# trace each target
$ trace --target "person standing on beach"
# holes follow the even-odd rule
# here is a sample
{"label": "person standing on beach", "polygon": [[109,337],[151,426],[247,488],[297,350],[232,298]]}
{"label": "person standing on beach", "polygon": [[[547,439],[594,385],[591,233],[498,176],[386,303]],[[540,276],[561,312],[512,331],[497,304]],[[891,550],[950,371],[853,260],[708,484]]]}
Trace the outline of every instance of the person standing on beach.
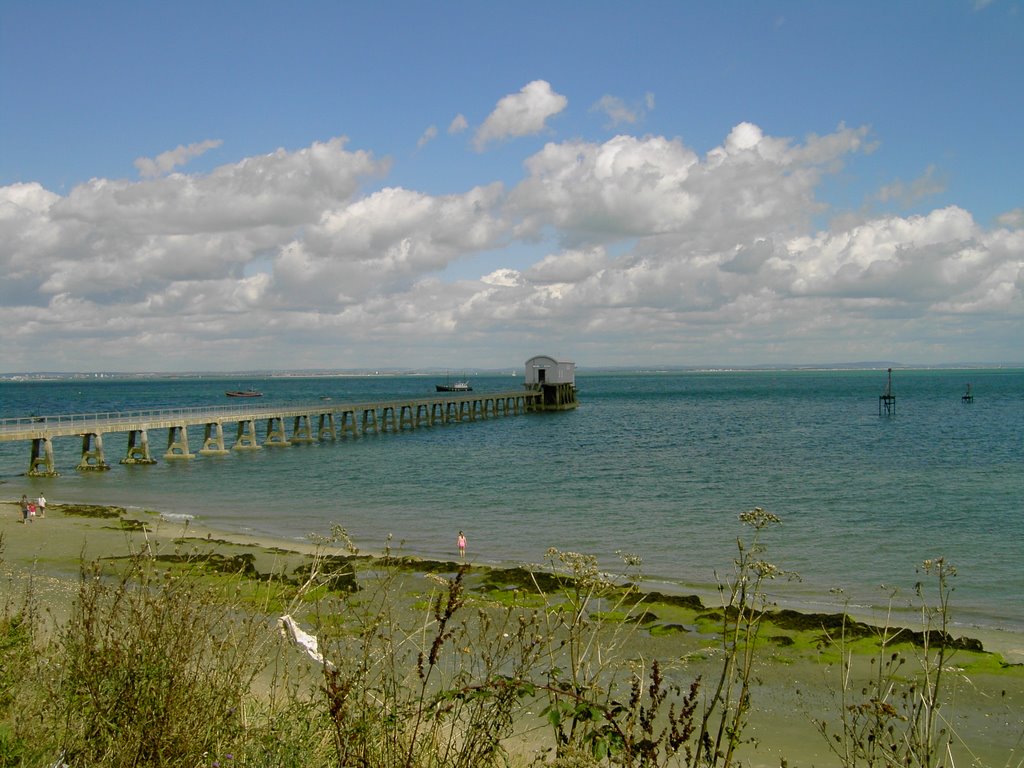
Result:
{"label": "person standing on beach", "polygon": [[23,518],[22,520],[23,524],[27,524],[30,520],[29,511],[29,503],[26,495],[23,494],[21,498],[20,503]]}
{"label": "person standing on beach", "polygon": [[40,494],[37,500],[36,505],[37,509],[37,513],[40,518],[45,518],[46,500],[43,494]]}
{"label": "person standing on beach", "polygon": [[465,558],[466,542],[466,538],[463,532],[460,530],[458,534],[457,541],[459,552],[460,558]]}

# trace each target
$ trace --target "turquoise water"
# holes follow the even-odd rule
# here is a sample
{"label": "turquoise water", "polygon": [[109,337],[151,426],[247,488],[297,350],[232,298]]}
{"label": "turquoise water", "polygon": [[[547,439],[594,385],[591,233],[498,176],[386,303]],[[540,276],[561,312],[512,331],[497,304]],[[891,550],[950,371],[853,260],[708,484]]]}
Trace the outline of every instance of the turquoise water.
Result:
{"label": "turquoise water", "polygon": [[[862,613],[884,602],[883,584],[910,595],[923,559],[943,556],[958,568],[953,601],[957,620],[967,626],[1024,631],[1024,370],[895,370],[896,416],[878,416],[878,397],[885,385],[885,371],[578,373],[580,407],[573,412],[525,415],[299,446],[137,467],[119,466],[127,440],[120,434],[105,437],[109,473],[77,473],[80,439],[55,440],[59,479],[26,479],[29,444],[0,443],[0,497],[43,491],[50,500],[110,503],[194,516],[209,527],[298,538],[338,523],[366,550],[380,550],[390,534],[395,545],[428,557],[454,558],[457,530],[467,532],[469,559],[490,563],[540,563],[548,546],[593,554],[610,570],[616,569],[618,550],[641,556],[645,577],[663,587],[713,592],[716,576],[730,571],[741,512],[758,505],[782,517],[783,525],[769,535],[767,559],[802,576],[799,582],[777,581],[771,595],[782,604],[825,610],[847,600]],[[0,416],[229,404],[222,392],[252,384],[266,393],[260,404],[340,402],[431,395],[435,379],[422,376],[375,376],[362,378],[164,379],[0,383]],[[517,389],[521,379],[504,376],[473,379],[475,391]],[[149,438],[158,455],[166,437],[154,431]],[[974,403],[960,402],[967,381],[973,385]]]}

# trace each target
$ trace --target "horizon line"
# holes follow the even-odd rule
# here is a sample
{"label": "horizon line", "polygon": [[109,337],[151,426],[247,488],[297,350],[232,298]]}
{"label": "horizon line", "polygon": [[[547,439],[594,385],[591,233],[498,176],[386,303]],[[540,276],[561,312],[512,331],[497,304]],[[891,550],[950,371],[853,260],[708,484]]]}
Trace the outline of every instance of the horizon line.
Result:
{"label": "horizon line", "polygon": [[[873,370],[891,368],[905,370],[960,369],[1009,369],[1024,368],[1024,362],[1001,361],[975,362],[909,363],[893,361],[857,361],[851,362],[811,363],[707,364],[640,364],[576,365],[577,372],[632,372],[641,373],[678,372],[733,372],[767,370]],[[22,371],[0,372],[0,380],[59,378],[91,378],[228,377],[239,376],[246,377],[325,376],[434,375],[451,368],[381,366],[373,367],[366,366],[355,368],[257,369],[165,371],[154,370],[146,371],[103,370],[91,371]],[[473,375],[507,375],[507,370],[515,375],[523,366],[464,366],[460,370],[473,371]]]}

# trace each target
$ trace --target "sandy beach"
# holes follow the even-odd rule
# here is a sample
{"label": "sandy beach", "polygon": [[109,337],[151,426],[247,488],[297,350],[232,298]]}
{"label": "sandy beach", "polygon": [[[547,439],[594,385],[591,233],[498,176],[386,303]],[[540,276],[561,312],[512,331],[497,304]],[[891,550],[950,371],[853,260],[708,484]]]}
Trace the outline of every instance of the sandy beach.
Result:
{"label": "sandy beach", "polygon": [[[16,499],[0,502],[0,600],[14,606],[29,587],[53,620],[59,622],[75,597],[81,562],[100,558],[122,557],[147,547],[150,551],[192,553],[215,551],[252,554],[257,570],[265,572],[294,567],[315,551],[316,545],[251,537],[212,530],[188,520],[163,518],[158,512],[123,513],[118,517],[93,517],[67,513],[64,504],[50,504],[45,516],[24,525]],[[838,765],[812,721],[833,709],[837,669],[792,631],[787,641],[763,641],[749,733],[757,742],[744,750],[749,765],[778,766],[782,757],[791,765]],[[967,742],[956,765],[1024,765],[1024,670],[1018,660],[964,652],[953,658],[950,699],[942,714]],[[642,630],[637,632],[633,652],[662,660],[684,680],[705,671],[707,640],[688,634],[659,635]],[[653,611],[671,617],[670,609],[655,604]],[[1006,641],[1007,647],[1020,647],[1019,638]],[[528,749],[530,736],[521,738],[521,749]]]}

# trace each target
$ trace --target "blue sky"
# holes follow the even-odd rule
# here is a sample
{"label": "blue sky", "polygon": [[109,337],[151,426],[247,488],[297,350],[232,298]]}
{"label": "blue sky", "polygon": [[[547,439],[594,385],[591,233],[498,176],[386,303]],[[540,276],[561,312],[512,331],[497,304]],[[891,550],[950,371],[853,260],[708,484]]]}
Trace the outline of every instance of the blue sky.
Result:
{"label": "blue sky", "polygon": [[801,364],[890,359],[913,364],[1019,360],[1024,319],[1024,4],[1019,0],[923,2],[608,3],[0,2],[0,370],[237,370],[254,368],[507,367],[541,352],[595,366]]}

